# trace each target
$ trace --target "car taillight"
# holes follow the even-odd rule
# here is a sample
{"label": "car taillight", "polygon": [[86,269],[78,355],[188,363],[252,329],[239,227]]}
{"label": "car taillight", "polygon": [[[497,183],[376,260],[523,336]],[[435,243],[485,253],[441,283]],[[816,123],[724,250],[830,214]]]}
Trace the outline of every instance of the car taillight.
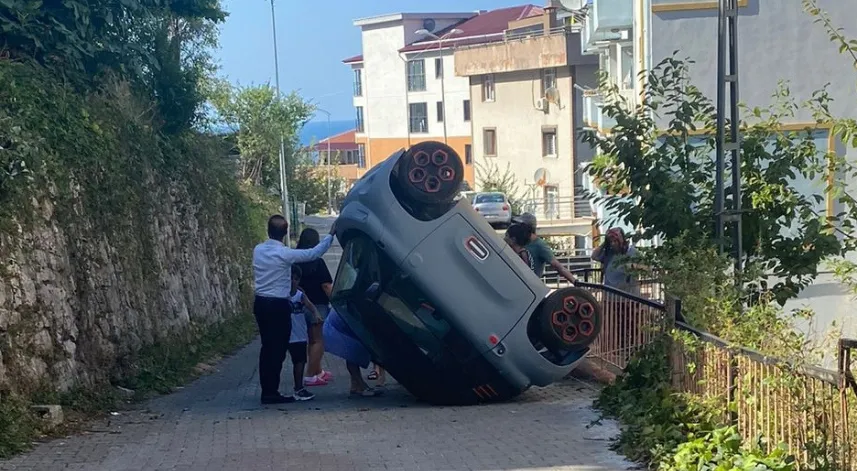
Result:
{"label": "car taillight", "polygon": [[508,205],[504,205],[503,207],[503,211],[507,211],[509,210],[509,206]]}

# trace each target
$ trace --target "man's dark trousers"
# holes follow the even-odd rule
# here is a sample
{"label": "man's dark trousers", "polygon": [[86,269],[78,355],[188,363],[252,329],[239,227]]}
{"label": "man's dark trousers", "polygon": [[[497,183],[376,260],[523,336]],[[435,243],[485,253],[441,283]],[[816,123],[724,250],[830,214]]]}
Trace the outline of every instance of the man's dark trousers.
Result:
{"label": "man's dark trousers", "polygon": [[286,298],[275,298],[256,296],[254,300],[254,314],[260,333],[262,346],[260,351],[259,364],[259,374],[263,398],[279,394],[280,374],[286,355],[292,327],[291,318],[291,302]]}

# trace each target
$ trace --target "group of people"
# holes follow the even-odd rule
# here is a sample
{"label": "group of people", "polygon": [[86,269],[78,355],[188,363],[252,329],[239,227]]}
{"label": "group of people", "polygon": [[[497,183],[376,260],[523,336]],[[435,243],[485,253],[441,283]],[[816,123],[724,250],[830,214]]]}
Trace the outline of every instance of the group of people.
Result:
{"label": "group of people", "polygon": [[[315,397],[307,388],[327,385],[333,378],[332,373],[323,369],[322,360],[325,350],[344,359],[351,378],[351,396],[376,397],[382,393],[382,389],[370,387],[362,378],[361,369],[369,367],[370,355],[331,306],[330,302],[333,280],[323,257],[332,245],[335,225],[323,239],[315,229],[308,228],[301,232],[296,249],[290,249],[284,242],[288,234],[288,223],[284,217],[275,214],[268,221],[268,239],[255,247],[253,255],[254,282],[255,286],[254,311],[262,343],[259,360],[259,375],[261,387],[261,403],[276,404],[310,400]],[[294,392],[288,396],[280,393],[280,373],[287,354],[291,356],[293,367]]]}
{"label": "group of people", "polygon": [[[302,231],[296,249],[291,249],[284,242],[288,234],[288,223],[283,216],[275,215],[269,219],[267,228],[269,239],[255,246],[253,257],[255,287],[254,312],[262,343],[259,360],[259,374],[262,392],[260,401],[264,404],[276,404],[314,399],[314,395],[307,388],[327,385],[333,378],[333,374],[322,368],[322,357],[326,351],[345,360],[351,382],[350,395],[360,397],[376,397],[382,394],[385,371],[377,364],[368,377],[379,381],[379,386],[371,387],[362,379],[361,368],[369,368],[371,360],[370,354],[331,305],[333,279],[322,256],[331,248],[335,226],[322,239],[316,230],[309,228]],[[504,239],[540,278],[549,265],[572,284],[576,282],[574,275],[556,258],[547,243],[536,234],[537,220],[531,213],[525,213],[514,219]],[[604,284],[627,291],[633,289],[634,280],[625,271],[620,256],[631,256],[635,253],[620,229],[610,229],[602,245],[593,252],[592,258],[604,265]],[[287,354],[292,356],[294,389],[291,395],[280,394],[280,373]]]}
{"label": "group of people", "polygon": [[[575,276],[560,262],[556,258],[547,243],[536,234],[537,224],[537,218],[530,213],[524,213],[513,219],[505,234],[505,240],[537,276],[541,277],[544,273],[545,266],[550,266],[562,277],[573,284],[577,281]],[[610,228],[601,244],[593,250],[591,258],[603,265],[603,284],[634,294],[638,287],[636,279],[628,273],[626,261],[626,257],[633,257],[637,251],[630,244],[621,228]]]}

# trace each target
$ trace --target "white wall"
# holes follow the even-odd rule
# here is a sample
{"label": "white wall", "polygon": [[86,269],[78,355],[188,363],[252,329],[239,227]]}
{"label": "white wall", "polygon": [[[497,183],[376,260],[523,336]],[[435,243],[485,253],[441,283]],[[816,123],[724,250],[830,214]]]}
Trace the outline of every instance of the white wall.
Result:
{"label": "white wall", "polygon": [[[573,197],[573,157],[575,136],[572,119],[573,108],[571,75],[568,69],[559,68],[557,87],[561,90],[562,110],[551,104],[550,113],[545,113],[535,108],[535,102],[540,98],[540,70],[513,72],[495,75],[496,100],[492,102],[482,102],[481,77],[473,77],[471,86],[472,106],[473,148],[474,164],[478,167],[488,165],[493,161],[503,173],[508,163],[511,171],[516,175],[521,193],[527,188],[525,184],[533,184],[535,170],[543,167],[549,171],[551,178],[547,184],[559,186],[559,198]],[[542,126],[557,126],[558,158],[542,157]],[[483,130],[487,127],[496,127],[497,141],[497,157],[484,156]]]}
{"label": "white wall", "polygon": [[363,26],[362,39],[362,46],[364,61],[363,81],[365,106],[364,117],[366,124],[365,132],[374,138],[397,137],[405,135],[407,128],[407,111],[404,99],[406,92],[406,83],[403,63],[398,57],[398,52],[405,44],[405,29],[402,22]]}
{"label": "white wall", "polygon": [[[778,80],[789,80],[792,96],[799,100],[809,99],[813,92],[830,82],[830,91],[835,99],[830,110],[837,116],[857,116],[857,72],[848,56],[838,53],[838,45],[831,43],[822,26],[813,23],[813,18],[804,12],[800,0],[749,0],[747,7],[741,8],[738,21],[740,100],[750,106],[767,106],[772,102],[771,96],[776,90]],[[692,82],[712,99],[716,99],[717,57],[717,9],[692,11],[652,13],[652,57],[655,64],[678,49],[680,58],[689,57],[697,62],[691,68]],[[847,36],[857,39],[857,27],[854,22],[857,0],[818,0],[820,4],[845,31]],[[813,121],[812,116],[806,113],[793,119],[797,122]]]}
{"label": "white wall", "polygon": [[[443,51],[422,51],[408,55],[407,59],[424,60],[426,73],[426,90],[422,92],[408,92],[408,103],[427,102],[429,133],[411,134],[415,136],[425,136],[435,138],[443,138],[443,123],[437,121],[437,104],[445,95],[446,103],[446,116],[447,136],[471,136],[471,122],[464,122],[463,107],[463,101],[470,99],[469,78],[456,76],[454,72],[454,56],[452,50]],[[435,61],[437,57],[442,57],[444,73],[444,86],[445,93],[441,95],[441,80],[436,78]]]}
{"label": "white wall", "polygon": [[[365,134],[373,138],[405,138],[408,134],[408,120],[406,64],[398,51],[406,45],[424,37],[414,34],[423,26],[423,19],[407,19],[362,27],[363,73],[363,99],[355,97],[354,106],[364,105]],[[449,19],[436,19],[436,30],[440,30],[460,21],[464,17]],[[434,80],[433,59],[427,62],[427,83]],[[451,57],[446,65],[448,72],[447,80],[454,76],[454,65]],[[436,118],[434,100],[429,106],[429,116]],[[454,109],[448,109],[446,114],[453,115]],[[439,84],[436,95],[439,101]],[[469,130],[460,136],[469,134]]]}

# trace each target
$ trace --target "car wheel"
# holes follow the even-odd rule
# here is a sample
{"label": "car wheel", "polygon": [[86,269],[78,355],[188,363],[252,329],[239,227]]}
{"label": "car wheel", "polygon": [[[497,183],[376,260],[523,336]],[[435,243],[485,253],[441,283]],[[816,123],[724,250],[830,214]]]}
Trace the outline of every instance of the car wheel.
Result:
{"label": "car wheel", "polygon": [[572,287],[557,290],[547,297],[543,303],[539,313],[539,320],[542,341],[549,349],[558,350],[571,350],[587,346],[593,343],[601,332],[603,316],[603,309],[592,294],[580,288]]}
{"label": "car wheel", "polygon": [[426,204],[447,204],[453,201],[463,180],[463,165],[459,156],[451,147],[439,142],[430,141],[414,145],[401,157],[397,165],[398,182],[403,191],[405,196],[414,202]]}

